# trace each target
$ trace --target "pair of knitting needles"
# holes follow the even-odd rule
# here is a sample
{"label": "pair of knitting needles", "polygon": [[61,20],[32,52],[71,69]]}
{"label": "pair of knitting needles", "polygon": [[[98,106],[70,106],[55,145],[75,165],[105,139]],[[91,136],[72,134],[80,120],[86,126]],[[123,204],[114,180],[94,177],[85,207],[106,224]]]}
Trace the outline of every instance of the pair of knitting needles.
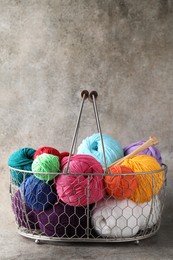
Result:
{"label": "pair of knitting needles", "polygon": [[136,149],[129,154],[114,162],[107,167],[109,168],[113,166],[120,165],[125,159],[129,159],[132,158],[140,152],[150,147],[150,146],[158,144],[158,141],[156,137],[154,136],[150,136],[149,139]]}

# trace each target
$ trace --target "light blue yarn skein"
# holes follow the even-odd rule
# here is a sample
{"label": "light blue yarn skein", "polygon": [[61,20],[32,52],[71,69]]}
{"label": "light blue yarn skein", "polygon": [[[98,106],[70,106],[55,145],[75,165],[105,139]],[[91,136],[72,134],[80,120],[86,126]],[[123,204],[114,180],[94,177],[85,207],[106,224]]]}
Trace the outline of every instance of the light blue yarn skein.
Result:
{"label": "light blue yarn skein", "polygon": [[[89,137],[85,138],[79,146],[77,152],[77,154],[87,154],[92,156],[100,162],[103,167],[105,167],[104,158],[101,140],[100,135],[99,133],[95,133]],[[123,148],[119,142],[111,137],[105,134],[102,134],[103,141],[104,145],[107,166],[124,156],[124,153]]]}

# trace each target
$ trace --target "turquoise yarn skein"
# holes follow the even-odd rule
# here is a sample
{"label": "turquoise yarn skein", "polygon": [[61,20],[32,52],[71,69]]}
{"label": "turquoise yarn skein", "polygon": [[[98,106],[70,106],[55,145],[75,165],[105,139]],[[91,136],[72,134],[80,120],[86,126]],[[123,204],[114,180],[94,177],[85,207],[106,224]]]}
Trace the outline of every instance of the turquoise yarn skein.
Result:
{"label": "turquoise yarn skein", "polygon": [[[104,158],[101,140],[100,135],[99,133],[95,133],[89,137],[85,138],[79,146],[77,152],[77,154],[87,154],[92,156],[100,162],[103,167],[105,167]],[[123,148],[119,142],[111,137],[105,134],[102,134],[103,141],[104,145],[107,166],[124,156]]]}
{"label": "turquoise yarn skein", "polygon": [[47,183],[51,180],[54,179],[55,175],[56,177],[57,175],[60,170],[60,165],[58,156],[57,156],[50,154],[44,153],[36,157],[32,164],[32,170],[35,174],[35,175],[38,179],[43,180]]}
{"label": "turquoise yarn skein", "polygon": [[[31,166],[34,159],[34,154],[36,151],[36,150],[32,148],[24,147],[25,148],[21,148],[12,153],[8,160],[8,166],[15,168],[17,170],[10,169],[10,172],[12,183],[20,187],[21,183],[27,178],[32,175],[28,172],[22,172],[19,170],[30,171],[31,171]],[[17,171],[18,170],[20,171]]]}

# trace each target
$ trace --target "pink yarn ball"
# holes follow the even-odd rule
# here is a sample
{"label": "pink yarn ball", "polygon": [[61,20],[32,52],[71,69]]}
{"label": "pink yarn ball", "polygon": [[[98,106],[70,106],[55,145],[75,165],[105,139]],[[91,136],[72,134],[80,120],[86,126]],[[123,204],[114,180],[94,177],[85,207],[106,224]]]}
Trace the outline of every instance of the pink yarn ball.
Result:
{"label": "pink yarn ball", "polygon": [[[69,167],[69,174],[61,174],[55,178],[55,183],[57,192],[60,200],[67,204],[71,206],[85,206],[96,202],[103,198],[105,194],[104,184],[103,179],[102,172],[103,174],[103,169],[100,163],[93,157],[89,155],[82,155],[79,154],[71,156]],[[68,162],[68,157],[64,157],[61,162],[62,166],[62,171],[64,172]],[[96,172],[98,174],[92,174]]]}

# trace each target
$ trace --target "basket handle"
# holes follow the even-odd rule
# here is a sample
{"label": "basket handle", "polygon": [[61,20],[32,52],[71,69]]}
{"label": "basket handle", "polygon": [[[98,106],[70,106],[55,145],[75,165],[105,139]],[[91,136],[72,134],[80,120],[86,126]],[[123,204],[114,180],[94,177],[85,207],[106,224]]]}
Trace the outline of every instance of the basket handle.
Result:
{"label": "basket handle", "polygon": [[102,134],[101,126],[99,118],[98,110],[97,107],[96,100],[98,96],[98,93],[95,91],[91,91],[89,97],[89,102],[90,100],[93,104],[93,108],[95,116],[96,124],[97,125],[97,129],[100,135],[100,137],[102,148],[104,160],[105,167],[104,169],[106,173],[107,171],[107,167],[106,156],[105,152],[103,139]]}
{"label": "basket handle", "polygon": [[80,122],[83,109],[84,103],[87,98],[91,101],[93,105],[93,109],[94,111],[97,128],[98,132],[99,132],[102,146],[103,154],[104,158],[105,168],[107,171],[107,166],[105,152],[104,145],[103,141],[101,127],[98,112],[97,107],[96,100],[98,96],[98,93],[95,91],[91,91],[90,94],[87,90],[83,90],[81,93],[82,100],[81,103],[78,117],[76,125],[74,132],[74,133],[71,146],[70,151],[68,158],[67,167],[66,165],[65,173],[68,173],[69,169],[70,160],[73,152],[74,150],[75,144],[77,140],[77,138]]}
{"label": "basket handle", "polygon": [[159,144],[158,143],[158,141],[156,137],[154,136],[150,136],[148,140],[144,143],[129,154],[116,161],[108,166],[109,169],[111,166],[120,165],[125,159],[129,159],[133,157],[140,152],[144,150],[153,145]]}
{"label": "basket handle", "polygon": [[79,111],[78,117],[75,128],[73,137],[70,150],[69,154],[68,159],[67,165],[65,169],[65,173],[67,173],[69,170],[69,166],[71,157],[74,150],[76,139],[77,141],[77,136],[80,122],[82,113],[85,100],[89,97],[89,92],[87,90],[83,90],[81,93],[81,98],[82,98]]}

